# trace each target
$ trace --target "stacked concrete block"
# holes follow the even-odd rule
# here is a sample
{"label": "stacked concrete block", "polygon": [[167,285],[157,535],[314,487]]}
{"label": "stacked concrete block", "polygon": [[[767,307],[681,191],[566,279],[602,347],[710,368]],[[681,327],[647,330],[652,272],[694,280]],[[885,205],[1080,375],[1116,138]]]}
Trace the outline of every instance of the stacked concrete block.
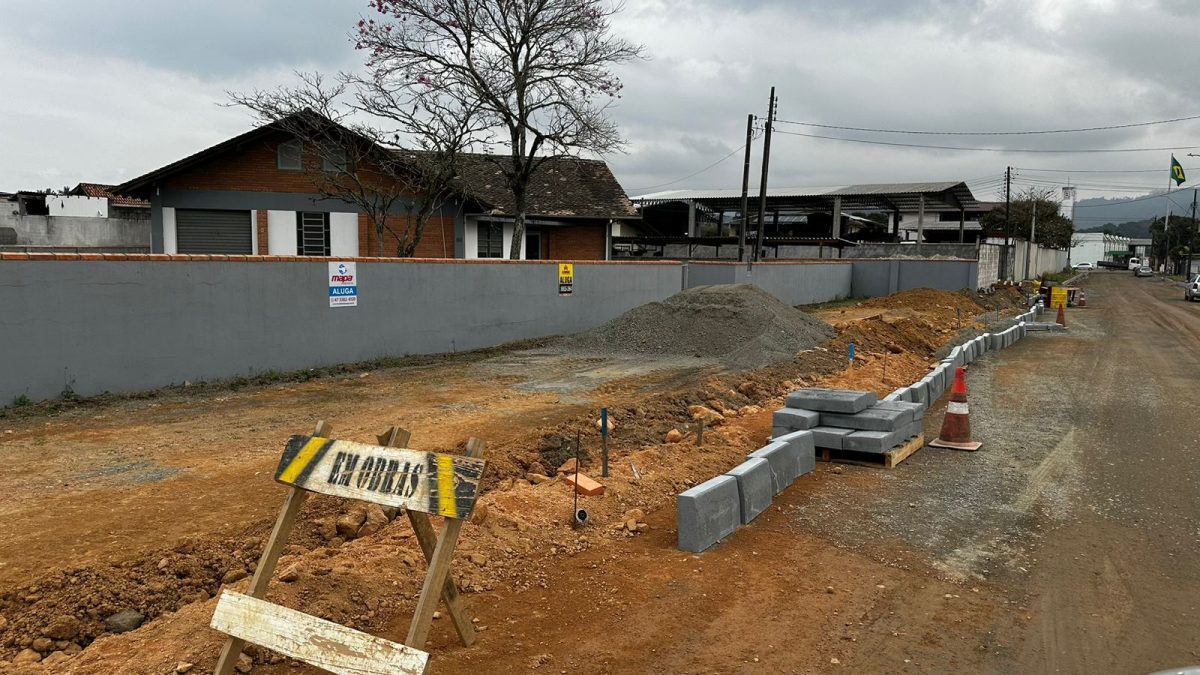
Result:
{"label": "stacked concrete block", "polygon": [[724,474],[736,478],[739,499],[741,524],[748,524],[770,506],[774,494],[774,486],[771,469],[768,460],[761,458],[751,458]]}
{"label": "stacked concrete block", "polygon": [[795,432],[773,439],[773,442],[785,442],[790,444],[795,452],[797,460],[796,467],[796,473],[792,480],[815,470],[815,444],[814,435],[811,430]]}
{"label": "stacked concrete block", "polygon": [[817,427],[812,430],[814,441],[816,447],[838,450],[843,450],[843,439],[854,431],[854,430],[834,427]]}
{"label": "stacked concrete block", "polygon": [[773,495],[778,494],[787,488],[799,474],[800,466],[800,460],[798,448],[790,442],[773,441],[767,445],[749,454],[746,459],[762,458],[768,461],[772,473]]}
{"label": "stacked concrete block", "polygon": [[773,412],[772,425],[772,437],[781,436],[796,431],[807,430],[819,425],[820,413],[816,411],[790,407],[787,407]]}
{"label": "stacked concrete block", "polygon": [[893,431],[912,420],[911,412],[883,407],[877,405],[855,414],[825,413],[821,415],[822,426],[835,427],[867,431]]}
{"label": "stacked concrete block", "polygon": [[800,409],[820,412],[841,413],[856,413],[866,409],[875,403],[878,397],[872,392],[868,392],[815,388],[808,388],[795,391],[787,396],[787,408]]}
{"label": "stacked concrete block", "polygon": [[885,452],[902,443],[906,440],[906,434],[911,425],[911,423],[905,425],[903,429],[889,432],[881,431],[855,431],[843,438],[843,449],[849,451],[880,454]]}
{"label": "stacked concrete block", "polygon": [[734,476],[720,475],[677,495],[677,515],[678,545],[681,550],[699,553],[733,533],[742,522],[738,481]]}
{"label": "stacked concrete block", "polygon": [[883,408],[892,410],[903,411],[906,415],[906,421],[910,422],[922,420],[925,415],[925,407],[910,402],[898,401],[885,401],[876,404],[875,408]]}

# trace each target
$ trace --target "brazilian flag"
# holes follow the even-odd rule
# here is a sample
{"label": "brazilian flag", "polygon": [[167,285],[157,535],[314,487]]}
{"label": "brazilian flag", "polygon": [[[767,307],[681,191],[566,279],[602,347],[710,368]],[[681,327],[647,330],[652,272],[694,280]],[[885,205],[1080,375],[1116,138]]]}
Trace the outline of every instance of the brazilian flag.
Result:
{"label": "brazilian flag", "polygon": [[1183,167],[1172,154],[1171,161],[1171,176],[1178,186],[1187,181]]}

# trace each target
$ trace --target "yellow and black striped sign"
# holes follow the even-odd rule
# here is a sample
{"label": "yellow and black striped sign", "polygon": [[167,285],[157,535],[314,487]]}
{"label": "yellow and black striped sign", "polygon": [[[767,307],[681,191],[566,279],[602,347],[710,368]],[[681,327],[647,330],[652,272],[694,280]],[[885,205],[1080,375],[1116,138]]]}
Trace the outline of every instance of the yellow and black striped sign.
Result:
{"label": "yellow and black striped sign", "polygon": [[460,519],[469,517],[478,495],[480,477],[485,465],[484,460],[461,456],[371,445],[309,436],[292,436],[287,443],[275,475],[278,482],[319,493],[368,501],[387,506],[402,507],[435,515]]}

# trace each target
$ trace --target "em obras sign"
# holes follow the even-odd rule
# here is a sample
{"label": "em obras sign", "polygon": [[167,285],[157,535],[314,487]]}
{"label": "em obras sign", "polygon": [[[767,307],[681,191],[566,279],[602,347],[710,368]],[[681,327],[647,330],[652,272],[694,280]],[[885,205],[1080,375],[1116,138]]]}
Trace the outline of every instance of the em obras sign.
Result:
{"label": "em obras sign", "polygon": [[352,307],[357,306],[357,283],[356,262],[329,262],[328,266],[329,286],[328,294],[330,307]]}

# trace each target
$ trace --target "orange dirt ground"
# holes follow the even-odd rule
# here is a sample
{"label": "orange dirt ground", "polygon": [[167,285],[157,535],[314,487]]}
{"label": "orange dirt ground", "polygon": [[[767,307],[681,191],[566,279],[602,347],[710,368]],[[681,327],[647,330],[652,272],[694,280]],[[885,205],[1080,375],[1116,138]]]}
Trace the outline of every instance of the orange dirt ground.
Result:
{"label": "orange dirt ground", "polygon": [[[819,313],[840,331],[835,339],[782,364],[739,375],[678,362],[610,361],[501,350],[421,365],[234,391],[176,389],[148,398],[84,403],[54,414],[8,411],[0,421],[0,443],[7,465],[0,479],[0,512],[8,525],[0,536],[0,672],[166,673],[187,662],[203,673],[212,667],[223,636],[205,628],[221,587],[244,590],[284,491],[270,479],[284,439],[325,418],[339,438],[368,441],[393,423],[412,430],[414,448],[451,450],[475,435],[487,441],[485,493],[461,540],[452,571],[481,630],[477,645],[461,648],[447,619],[436,621],[429,646],[432,673],[473,673],[544,668],[547,672],[740,672],[758,664],[797,671],[798,653],[845,659],[857,623],[905,598],[905,611],[921,611],[911,598],[940,599],[943,583],[838,549],[811,535],[768,536],[789,526],[779,514],[795,496],[786,496],[732,544],[698,558],[675,550],[673,495],[729,468],[768,437],[771,412],[790,388],[817,384],[887,392],[924,374],[937,351],[983,312],[1016,300],[990,297],[986,308],[965,295],[920,290]],[[425,566],[405,518],[362,536],[337,521],[363,522],[363,505],[318,496],[307,503],[281,563],[269,599],[390,639],[403,639]],[[579,532],[568,527],[572,498],[561,480],[532,485],[529,474],[553,475],[562,459],[559,439],[581,433],[588,456],[583,471],[599,479],[597,411],[603,404],[613,412],[612,470],[604,497],[581,498],[593,524]],[[687,431],[688,407],[699,403],[725,413],[698,449],[689,433],[680,444],[663,441],[669,430]],[[786,616],[755,617],[755,600],[784,590],[806,595]],[[148,615],[144,627],[121,635],[105,634],[101,619],[126,608]],[[256,672],[313,672],[253,647]],[[993,611],[966,601],[953,621],[986,622]],[[49,655],[44,664],[18,665],[5,661],[32,646]],[[54,623],[74,624],[69,637],[38,641]],[[846,625],[829,634],[793,628],[816,623]],[[854,368],[846,369],[846,345],[853,340],[858,350]],[[803,562],[818,571],[798,576],[787,571]],[[819,492],[825,467],[806,483]],[[621,528],[631,518],[647,528]]]}

